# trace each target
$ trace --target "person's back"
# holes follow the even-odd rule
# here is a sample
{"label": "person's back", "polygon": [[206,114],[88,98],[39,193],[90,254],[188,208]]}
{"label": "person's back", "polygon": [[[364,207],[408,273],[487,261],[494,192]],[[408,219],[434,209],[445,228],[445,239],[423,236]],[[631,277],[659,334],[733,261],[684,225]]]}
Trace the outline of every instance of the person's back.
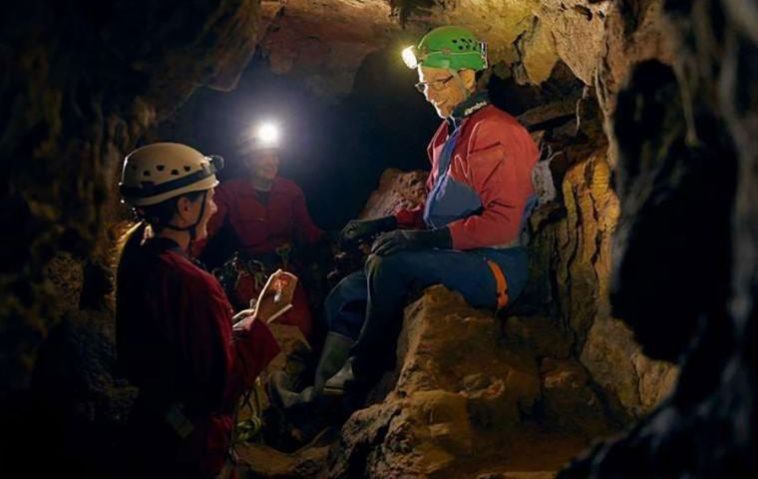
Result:
{"label": "person's back", "polygon": [[[209,347],[212,339],[223,339],[230,334],[232,310],[215,279],[190,261],[170,240],[155,238],[146,241],[132,250],[120,263],[118,273],[117,309],[118,347],[119,360],[133,383],[149,394],[164,395],[166,391],[175,399],[216,407],[220,405],[219,398],[198,398],[198,383],[202,382],[196,374],[186,374],[190,369],[198,367],[192,355],[199,352],[191,349],[193,340],[198,340],[200,347]],[[200,368],[209,372],[224,367],[224,364],[207,364]],[[215,357],[211,355],[212,351],[202,351],[215,361],[224,360],[223,356]]]}
{"label": "person's back", "polygon": [[[231,309],[215,279],[189,261],[170,240],[155,238],[130,248],[122,257],[118,270],[117,311],[117,351],[119,362],[130,382],[139,388],[139,395],[130,422],[130,448],[143,463],[137,466],[140,471],[167,466],[172,473],[195,474],[207,468],[199,477],[207,477],[223,465],[233,424],[234,401],[241,391],[227,385],[227,372],[231,367],[230,349],[223,347],[231,342]],[[216,430],[222,436],[210,440],[206,432]],[[185,418],[192,430],[181,430]]]}

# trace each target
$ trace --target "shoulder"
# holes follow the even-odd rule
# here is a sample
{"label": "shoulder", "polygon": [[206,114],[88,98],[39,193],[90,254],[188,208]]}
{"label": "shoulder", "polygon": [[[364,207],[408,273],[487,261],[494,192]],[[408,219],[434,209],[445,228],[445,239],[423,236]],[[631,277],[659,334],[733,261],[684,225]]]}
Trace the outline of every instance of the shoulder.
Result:
{"label": "shoulder", "polygon": [[221,294],[223,296],[223,290],[215,277],[195,264],[184,255],[174,251],[165,251],[160,257],[165,266],[171,270],[171,274],[180,285],[183,288],[191,295],[198,293],[210,294],[214,296]]}
{"label": "shoulder", "polygon": [[468,150],[471,154],[484,155],[492,155],[515,160],[512,164],[517,164],[531,167],[536,163],[539,157],[539,150],[529,131],[513,116],[498,108],[490,105],[471,116],[474,121],[472,126],[469,130]]}
{"label": "shoulder", "polygon": [[515,139],[523,140],[521,139],[531,138],[527,129],[514,117],[508,113],[492,105],[490,105],[473,114],[471,118],[472,124],[469,130],[471,139],[474,143],[484,147],[489,144],[498,143],[508,144]]}
{"label": "shoulder", "polygon": [[275,180],[274,187],[276,190],[295,196],[302,196],[303,192],[299,185],[293,181],[289,179],[279,176],[277,176]]}

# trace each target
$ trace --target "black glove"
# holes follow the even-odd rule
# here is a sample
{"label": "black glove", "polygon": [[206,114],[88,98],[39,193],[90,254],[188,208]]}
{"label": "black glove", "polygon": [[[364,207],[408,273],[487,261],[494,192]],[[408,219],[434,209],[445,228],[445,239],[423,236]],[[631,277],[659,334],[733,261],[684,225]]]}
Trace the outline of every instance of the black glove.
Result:
{"label": "black glove", "polygon": [[435,248],[444,249],[450,249],[452,246],[452,241],[449,229],[445,228],[430,230],[398,230],[383,234],[376,240],[372,246],[371,253],[383,256],[387,256],[403,250],[410,250],[431,249]]}
{"label": "black glove", "polygon": [[350,243],[375,234],[395,229],[397,226],[397,221],[394,215],[370,220],[351,220],[343,229],[340,234],[341,243]]}

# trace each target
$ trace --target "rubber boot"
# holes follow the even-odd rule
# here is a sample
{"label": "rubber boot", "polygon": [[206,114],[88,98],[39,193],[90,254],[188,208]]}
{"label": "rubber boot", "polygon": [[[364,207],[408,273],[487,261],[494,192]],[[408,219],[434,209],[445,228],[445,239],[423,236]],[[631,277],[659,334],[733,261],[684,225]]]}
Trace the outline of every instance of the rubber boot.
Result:
{"label": "rubber boot", "polygon": [[313,386],[305,389],[301,394],[301,400],[304,402],[310,402],[322,395],[326,381],[336,373],[345,362],[349,356],[350,351],[355,341],[341,334],[332,332],[327,335],[321,356],[315,372],[314,382]]}
{"label": "rubber boot", "polygon": [[342,396],[347,388],[348,388],[356,382],[356,378],[354,370],[354,358],[351,357],[347,359],[342,367],[339,371],[326,381],[324,385],[323,394],[329,396]]}
{"label": "rubber boot", "polygon": [[314,384],[297,393],[297,384],[283,370],[272,374],[269,385],[269,391],[272,402],[283,409],[288,410],[300,406],[309,404],[316,400],[322,393],[326,380],[336,373],[346,360],[354,343],[352,339],[338,333],[330,332],[326,337],[321,355],[314,376]]}

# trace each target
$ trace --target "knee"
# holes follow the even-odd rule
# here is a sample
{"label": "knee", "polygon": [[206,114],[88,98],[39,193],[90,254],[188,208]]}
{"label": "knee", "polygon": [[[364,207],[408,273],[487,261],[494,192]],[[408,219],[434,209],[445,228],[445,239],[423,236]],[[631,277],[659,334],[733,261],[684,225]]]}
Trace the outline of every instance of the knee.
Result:
{"label": "knee", "polygon": [[327,314],[336,309],[339,309],[344,302],[345,301],[342,293],[340,289],[341,284],[337,284],[329,293],[324,301],[324,307]]}
{"label": "knee", "polygon": [[364,301],[367,295],[366,280],[365,276],[361,273],[354,273],[342,279],[328,294],[324,302],[324,306],[327,313],[341,310],[347,303]]}
{"label": "knee", "polygon": [[393,275],[402,272],[407,265],[405,260],[406,254],[404,251],[386,256],[382,256],[374,254],[369,255],[365,263],[365,272],[368,277],[374,277],[378,275]]}

